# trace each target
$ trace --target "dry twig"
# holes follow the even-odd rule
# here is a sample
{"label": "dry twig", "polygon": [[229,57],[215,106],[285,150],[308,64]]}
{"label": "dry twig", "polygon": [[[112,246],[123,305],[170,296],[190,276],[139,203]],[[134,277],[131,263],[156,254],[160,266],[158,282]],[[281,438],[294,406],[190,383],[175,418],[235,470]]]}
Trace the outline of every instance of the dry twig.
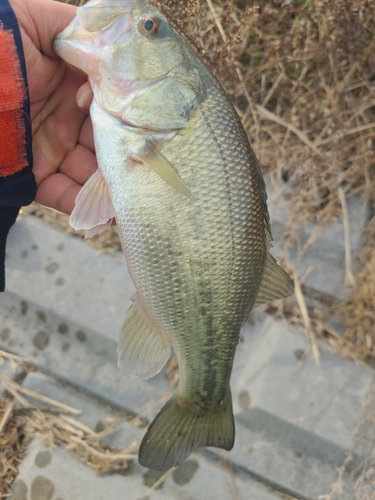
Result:
{"label": "dry twig", "polygon": [[40,394],[35,391],[25,388],[19,384],[7,378],[3,378],[2,381],[3,385],[9,390],[11,389],[19,393],[22,393],[40,401],[41,401],[57,408],[61,411],[78,415],[82,413],[81,411],[65,404],[48,397],[44,396]]}
{"label": "dry twig", "polygon": [[4,429],[13,410],[15,403],[15,398],[8,403],[0,423],[0,435]]}
{"label": "dry twig", "polygon": [[173,467],[170,469],[153,484],[146,493],[145,496],[145,497],[149,497],[153,491],[154,491],[165,481],[167,477],[177,469],[177,467]]}
{"label": "dry twig", "polygon": [[310,337],[311,345],[315,361],[319,367],[320,361],[320,355],[318,347],[316,342],[315,333],[312,327],[309,314],[303,294],[301,289],[300,282],[298,276],[296,272],[294,272],[295,295],[304,321],[304,325],[306,330]]}
{"label": "dry twig", "polygon": [[347,207],[345,194],[343,188],[339,186],[338,192],[339,198],[342,206],[343,218],[344,235],[345,247],[345,285],[355,286],[356,282],[354,275],[352,271],[351,260],[351,247],[350,236],[349,217]]}

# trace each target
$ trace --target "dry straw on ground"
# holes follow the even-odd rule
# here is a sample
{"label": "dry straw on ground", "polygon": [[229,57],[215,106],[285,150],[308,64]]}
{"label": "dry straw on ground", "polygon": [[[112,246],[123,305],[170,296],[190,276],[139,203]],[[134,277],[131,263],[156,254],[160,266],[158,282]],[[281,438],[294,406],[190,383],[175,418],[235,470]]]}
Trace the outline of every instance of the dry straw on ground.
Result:
{"label": "dry straw on ground", "polygon": [[[138,441],[130,444],[125,450],[106,449],[101,444],[102,438],[116,431],[121,422],[113,421],[106,429],[96,432],[80,422],[77,418],[81,411],[31,390],[25,388],[20,384],[4,377],[1,381],[2,389],[6,389],[8,396],[0,399],[0,499],[5,498],[9,487],[18,473],[18,465],[30,440],[39,436],[45,446],[53,447],[58,444],[73,452],[76,457],[86,464],[95,469],[100,474],[116,473],[121,474],[128,474],[131,460],[138,458],[135,452],[139,445]],[[24,361],[20,358],[0,351],[0,361],[4,358],[18,364]],[[141,421],[137,418],[136,425],[142,425]]]}

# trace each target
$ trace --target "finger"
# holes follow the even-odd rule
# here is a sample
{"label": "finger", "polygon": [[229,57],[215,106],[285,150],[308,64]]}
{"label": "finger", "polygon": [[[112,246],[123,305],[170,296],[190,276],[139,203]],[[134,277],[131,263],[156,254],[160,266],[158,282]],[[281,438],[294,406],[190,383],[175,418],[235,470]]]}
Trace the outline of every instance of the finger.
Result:
{"label": "finger", "polygon": [[78,106],[81,110],[87,114],[89,114],[89,109],[91,105],[93,98],[93,92],[91,88],[91,86],[89,82],[87,82],[81,86],[77,92],[76,97],[76,101]]}
{"label": "finger", "polygon": [[84,147],[88,149],[93,152],[95,152],[95,147],[94,143],[93,130],[91,119],[87,117],[84,122],[81,129],[78,142]]}
{"label": "finger", "polygon": [[38,185],[48,176],[56,172],[67,155],[76,147],[81,130],[82,125],[86,117],[79,109],[76,104],[74,96],[76,92],[77,86],[76,76],[71,68],[67,68],[63,81],[59,88],[50,98],[47,104],[35,119],[33,125],[35,126],[36,132],[33,137],[34,169],[34,173]]}
{"label": "finger", "polygon": [[58,58],[53,49],[53,42],[57,34],[63,30],[71,21],[75,17],[76,10],[75,6],[59,2],[48,0],[30,0],[26,2],[22,0],[11,0],[12,7],[14,8],[18,21],[37,47],[43,54],[53,58]]}
{"label": "finger", "polygon": [[71,213],[74,207],[76,198],[82,186],[69,177],[61,173],[57,173],[46,178],[38,187],[35,200],[36,202],[67,214]]}
{"label": "finger", "polygon": [[98,168],[95,155],[93,152],[81,145],[79,145],[64,159],[58,171],[70,178],[82,186],[95,172]]}

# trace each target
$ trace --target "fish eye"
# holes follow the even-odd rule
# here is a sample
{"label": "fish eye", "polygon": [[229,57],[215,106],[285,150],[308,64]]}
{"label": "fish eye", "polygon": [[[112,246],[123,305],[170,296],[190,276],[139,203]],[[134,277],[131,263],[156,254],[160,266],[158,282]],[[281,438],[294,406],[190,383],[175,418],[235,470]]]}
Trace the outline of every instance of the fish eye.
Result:
{"label": "fish eye", "polygon": [[149,35],[153,35],[157,33],[158,33],[160,26],[160,22],[156,17],[152,16],[146,16],[148,17],[144,17],[141,21],[141,27],[143,32]]}

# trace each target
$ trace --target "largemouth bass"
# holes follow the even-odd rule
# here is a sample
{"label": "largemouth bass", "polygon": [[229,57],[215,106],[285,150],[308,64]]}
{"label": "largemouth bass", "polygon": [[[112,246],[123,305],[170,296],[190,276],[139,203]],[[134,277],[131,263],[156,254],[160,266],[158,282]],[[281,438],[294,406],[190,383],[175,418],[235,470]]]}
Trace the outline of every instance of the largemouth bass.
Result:
{"label": "largemouth bass", "polygon": [[86,229],[88,236],[101,231],[115,218],[130,274],[136,287],[136,294],[121,330],[118,351],[120,368],[131,377],[149,378],[159,372],[170,356],[170,345],[174,348],[178,361],[180,379],[177,394],[169,400],[149,427],[140,446],[139,462],[146,467],[165,470],[182,462],[194,448],[212,446],[230,450],[234,442],[234,426],[230,387],[230,375],[241,328],[256,305],[291,294],[291,279],[270,254],[271,235],[265,187],[258,162],[235,110],[223,89],[208,69],[157,9],[142,0],[92,0],[78,9],[76,18],[55,40],[55,51],[66,61],[87,73],[95,97],[90,110],[99,169],[83,187],[77,198],[71,221],[72,227]]}

